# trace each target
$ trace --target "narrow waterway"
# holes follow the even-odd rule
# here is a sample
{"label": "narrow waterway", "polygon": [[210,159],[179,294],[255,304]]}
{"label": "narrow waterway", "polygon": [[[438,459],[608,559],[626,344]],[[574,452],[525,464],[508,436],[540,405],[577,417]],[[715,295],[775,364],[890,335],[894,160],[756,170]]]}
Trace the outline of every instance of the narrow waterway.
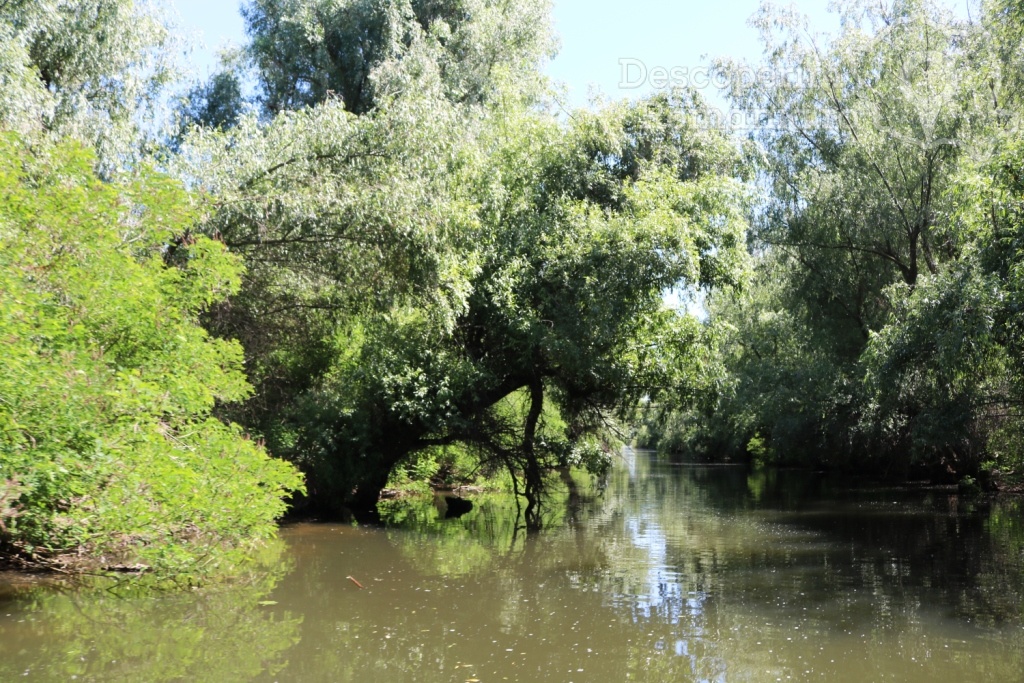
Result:
{"label": "narrow waterway", "polygon": [[313,681],[520,682],[701,681],[1023,681],[1024,666],[1024,502],[1015,498],[968,501],[949,492],[855,487],[799,472],[751,472],[743,468],[676,465],[642,453],[627,453],[603,494],[549,507],[547,531],[529,536],[516,528],[515,507],[505,496],[481,496],[470,513],[449,520],[429,501],[399,501],[386,505],[387,529],[306,524],[285,528],[282,543],[268,549],[267,567],[230,587],[133,597],[111,593],[0,586],[0,681]]}

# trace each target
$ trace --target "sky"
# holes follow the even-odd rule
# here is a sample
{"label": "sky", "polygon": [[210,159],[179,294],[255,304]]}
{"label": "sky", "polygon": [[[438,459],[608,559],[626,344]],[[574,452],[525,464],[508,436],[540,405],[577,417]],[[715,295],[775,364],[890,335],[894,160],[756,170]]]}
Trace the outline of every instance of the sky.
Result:
{"label": "sky", "polygon": [[[592,88],[613,99],[643,95],[657,88],[659,68],[681,75],[686,68],[687,78],[699,85],[703,80],[694,70],[707,63],[706,57],[728,56],[755,60],[761,55],[757,32],[746,23],[760,5],[760,0],[554,0],[554,18],[561,45],[558,56],[548,65],[547,74],[569,88],[569,106],[584,106]],[[237,3],[232,0],[163,0],[178,13],[181,26],[201,45],[190,56],[198,76],[205,76],[214,62],[217,49],[229,41],[240,46],[244,41],[244,30]],[[796,0],[796,7],[810,18],[812,27],[817,30],[835,31],[838,27],[838,17],[827,12],[828,0]],[[705,94],[713,101],[719,99],[714,87],[708,83]]]}
{"label": "sky", "polygon": [[[589,89],[595,88],[611,99],[638,96],[649,92],[659,84],[657,68],[685,75],[685,80],[696,87],[706,83],[698,69],[712,58],[726,56],[754,61],[762,54],[757,31],[746,23],[760,5],[760,0],[634,0],[628,2],[605,0],[555,0],[554,9],[555,28],[561,39],[561,51],[547,69],[549,76],[571,87],[571,103],[578,106],[587,103]],[[797,8],[809,17],[814,29],[835,31],[838,27],[838,17],[827,12],[828,0],[797,0]],[[711,100],[717,100],[714,86],[707,84],[704,94]]]}

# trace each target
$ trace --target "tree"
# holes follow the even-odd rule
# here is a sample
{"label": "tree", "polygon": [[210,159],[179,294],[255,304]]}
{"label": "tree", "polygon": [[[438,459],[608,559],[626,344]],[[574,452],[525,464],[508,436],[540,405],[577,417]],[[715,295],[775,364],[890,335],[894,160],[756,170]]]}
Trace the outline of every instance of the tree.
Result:
{"label": "tree", "polygon": [[1020,45],[1020,23],[1008,6],[994,2],[985,7],[981,21],[964,32],[961,42],[966,64],[962,99],[970,108],[971,132],[957,145],[965,151],[944,197],[952,208],[946,215],[952,258],[935,272],[919,279],[916,288],[894,285],[885,293],[893,308],[886,325],[872,338],[864,358],[868,402],[861,424],[903,449],[914,461],[927,463],[956,476],[987,476],[994,470],[1011,470],[1019,460],[1021,367],[1014,362],[1015,299],[1012,282],[1016,255],[1014,205],[1022,189],[1013,179],[1019,160],[1016,128],[1020,109],[1016,89],[1022,69],[1012,45]]}
{"label": "tree", "polygon": [[5,93],[0,106],[0,126],[27,134],[49,133],[57,137],[72,135],[96,149],[103,172],[111,172],[141,158],[153,142],[153,134],[159,125],[157,104],[163,88],[174,75],[169,49],[172,37],[153,5],[132,0],[60,0],[53,2],[34,2],[27,0],[9,0],[0,4],[0,89]]}
{"label": "tree", "polygon": [[[734,96],[751,114],[760,113],[758,136],[772,187],[757,234],[760,243],[790,254],[801,266],[808,297],[816,295],[834,299],[833,309],[859,330],[862,347],[869,330],[877,328],[886,307],[874,295],[897,278],[913,288],[922,272],[937,274],[943,262],[956,257],[955,238],[948,232],[948,187],[971,131],[972,111],[955,90],[956,74],[964,68],[957,40],[960,25],[934,6],[915,0],[901,0],[885,7],[850,2],[844,10],[844,33],[825,48],[801,37],[797,18],[763,11],[756,21],[765,33],[766,51],[771,56],[762,72],[789,76],[743,83],[749,70],[723,65],[736,73]],[[771,38],[771,25],[784,26],[790,33],[776,45]]]}
{"label": "tree", "polygon": [[238,74],[230,69],[214,73],[206,84],[196,84],[186,95],[179,111],[180,125],[183,133],[193,125],[219,130],[231,128],[238,124],[245,105],[245,99],[242,92],[242,85]]}
{"label": "tree", "polygon": [[[587,456],[575,448],[611,414],[628,412],[642,396],[671,391],[699,372],[695,343],[702,335],[698,321],[665,308],[662,294],[673,287],[712,286],[735,281],[743,265],[742,186],[732,178],[734,160],[729,146],[706,126],[699,103],[660,97],[633,105],[614,106],[599,114],[578,113],[568,125],[530,111],[500,112],[479,137],[484,162],[464,184],[477,220],[468,261],[476,265],[469,278],[465,305],[448,326],[434,324],[422,308],[401,306],[364,318],[343,337],[347,348],[323,382],[308,395],[299,430],[300,449],[315,486],[359,508],[373,505],[392,468],[409,454],[428,447],[460,442],[522,477],[529,524],[536,525],[545,472]],[[547,403],[554,405],[566,423],[563,435],[554,440],[540,428]]]}
{"label": "tree", "polygon": [[[574,461],[605,462],[579,440],[644,394],[679,384],[695,363],[690,343],[703,333],[694,321],[661,309],[663,289],[733,281],[743,261],[737,163],[727,138],[711,130],[701,105],[689,96],[659,97],[638,106],[611,107],[599,116],[577,113],[569,124],[537,109],[536,66],[551,51],[544,2],[303,2],[259,0],[246,7],[251,56],[261,82],[264,116],[243,118],[231,130],[196,129],[183,140],[175,171],[211,198],[199,231],[222,240],[249,265],[240,295],[207,315],[206,326],[217,335],[242,340],[257,396],[233,416],[265,435],[273,452],[300,464],[310,476],[310,491],[318,505],[372,508],[391,468],[409,455],[430,446],[456,442],[471,445],[484,461],[524,477],[529,517],[534,518],[545,470]],[[546,406],[557,405],[568,431],[554,444],[543,424]]]}
{"label": "tree", "polygon": [[1024,197],[1024,185],[1021,181],[1022,146],[1016,132],[1006,132],[995,155],[964,167],[958,182],[958,215],[964,230],[962,258],[942,276],[929,279],[913,292],[893,291],[889,296],[898,303],[891,323],[872,339],[866,358],[873,421],[892,438],[899,438],[916,457],[928,456],[959,474],[986,477],[1016,470],[1024,458],[1019,445],[1024,431],[1024,355],[1021,348],[1022,270],[1021,202]]}
{"label": "tree", "polygon": [[197,323],[203,310],[237,290],[241,268],[238,259],[212,239],[195,236],[169,246],[191,219],[185,194],[173,181],[147,170],[130,182],[103,182],[91,171],[96,158],[74,142],[43,148],[6,133],[0,137],[0,338],[5,339],[5,369],[0,378],[0,477],[8,502],[0,505],[0,540],[31,559],[56,562],[73,553],[102,566],[141,562],[165,573],[195,573],[201,559],[208,570],[232,556],[232,552],[269,536],[289,494],[302,489],[301,478],[291,465],[272,459],[237,427],[210,417],[216,403],[243,400],[250,390],[242,373],[239,344],[211,338]]}
{"label": "tree", "polygon": [[270,114],[307,107],[334,97],[340,99],[348,111],[363,115],[379,105],[383,97],[412,88],[421,89],[427,80],[438,79],[448,100],[459,103],[486,103],[503,90],[502,83],[536,80],[539,64],[553,53],[554,42],[550,34],[548,0],[314,0],[253,0],[243,10],[251,40],[249,53],[259,75],[265,110]]}
{"label": "tree", "polygon": [[[898,1],[889,5],[845,4],[843,33],[827,42],[805,36],[795,15],[764,10],[756,20],[768,37],[766,63],[753,83],[742,79],[754,71],[724,62],[734,78],[736,100],[760,123],[755,135],[766,196],[756,212],[751,243],[757,262],[756,277],[742,292],[717,294],[710,299],[710,321],[719,330],[717,355],[726,370],[721,381],[682,420],[685,445],[699,450],[720,449],[732,455],[905,476],[912,471],[955,480],[1014,468],[1020,461],[1020,373],[1014,341],[1019,317],[1014,291],[1019,155],[1020,14],[1014,2],[987,3],[978,22],[958,21],[930,2]],[[779,28],[781,40],[769,38]]]}
{"label": "tree", "polygon": [[240,292],[229,304],[211,308],[204,324],[217,336],[240,339],[246,351],[246,365],[256,390],[254,398],[228,414],[266,437],[273,453],[295,459],[294,430],[286,419],[303,393],[316,385],[342,352],[338,337],[361,317],[408,305],[421,306],[436,324],[447,325],[464,302],[473,262],[461,248],[473,239],[472,207],[455,195],[462,177],[461,168],[472,161],[464,151],[471,137],[452,106],[427,96],[413,95],[371,115],[355,117],[335,101],[282,115],[265,124],[249,116],[231,130],[197,129],[185,139],[175,160],[176,172],[206,194],[207,212],[196,230],[219,238],[248,264]]}
{"label": "tree", "polygon": [[[900,0],[886,5],[853,2],[843,5],[843,32],[829,41],[807,36],[795,14],[764,9],[755,20],[765,36],[766,60],[759,70],[727,62],[719,65],[733,76],[733,97],[758,126],[752,135],[765,192],[754,223],[752,245],[761,263],[753,292],[744,292],[742,302],[712,302],[719,321],[738,330],[725,349],[733,378],[718,407],[729,416],[712,423],[726,429],[743,428],[740,443],[765,438],[780,457],[818,464],[873,466],[902,472],[912,459],[901,437],[883,436],[869,415],[878,416],[864,387],[864,354],[874,335],[902,325],[903,299],[932,278],[942,278],[961,259],[964,241],[955,214],[955,186],[962,160],[983,134],[991,113],[989,105],[967,96],[969,89],[956,78],[975,59],[963,37],[971,28],[932,3]],[[931,455],[919,461],[936,463]]]}

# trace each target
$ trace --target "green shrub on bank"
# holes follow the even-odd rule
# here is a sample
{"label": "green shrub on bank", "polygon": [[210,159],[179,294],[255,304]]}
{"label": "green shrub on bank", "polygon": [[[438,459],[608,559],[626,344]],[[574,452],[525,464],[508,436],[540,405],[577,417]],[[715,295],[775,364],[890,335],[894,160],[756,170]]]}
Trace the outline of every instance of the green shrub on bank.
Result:
{"label": "green shrub on bank", "polygon": [[189,236],[185,228],[192,217],[187,195],[171,181],[153,172],[142,172],[131,182],[103,183],[93,174],[94,155],[75,144],[63,144],[42,153],[10,135],[0,135],[0,337],[4,348],[0,398],[0,540],[24,555],[53,562],[68,559],[99,567],[140,562],[164,572],[194,572],[198,566],[213,567],[251,543],[272,535],[286,496],[303,485],[293,466],[274,460],[237,428],[210,417],[216,403],[244,399],[250,390],[242,373],[242,350],[236,342],[211,338],[197,323],[202,310],[238,289],[241,263],[213,239]]}

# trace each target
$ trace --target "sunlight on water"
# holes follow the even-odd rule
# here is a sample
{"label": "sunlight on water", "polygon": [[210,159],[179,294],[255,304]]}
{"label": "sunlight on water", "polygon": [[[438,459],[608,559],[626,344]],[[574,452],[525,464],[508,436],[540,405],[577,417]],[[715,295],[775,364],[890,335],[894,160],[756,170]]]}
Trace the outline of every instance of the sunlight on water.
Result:
{"label": "sunlight on water", "polygon": [[285,548],[269,570],[255,573],[235,586],[171,595],[125,597],[47,589],[0,591],[0,680],[189,681],[800,681],[1016,681],[1024,670],[1024,506],[1020,499],[968,502],[946,492],[839,488],[820,478],[796,472],[750,472],[743,468],[676,465],[629,453],[602,495],[551,509],[548,530],[529,536],[517,527],[515,505],[504,496],[479,496],[471,513],[447,521],[431,500],[390,502],[381,510],[391,525],[383,529],[304,524],[284,529]]}

